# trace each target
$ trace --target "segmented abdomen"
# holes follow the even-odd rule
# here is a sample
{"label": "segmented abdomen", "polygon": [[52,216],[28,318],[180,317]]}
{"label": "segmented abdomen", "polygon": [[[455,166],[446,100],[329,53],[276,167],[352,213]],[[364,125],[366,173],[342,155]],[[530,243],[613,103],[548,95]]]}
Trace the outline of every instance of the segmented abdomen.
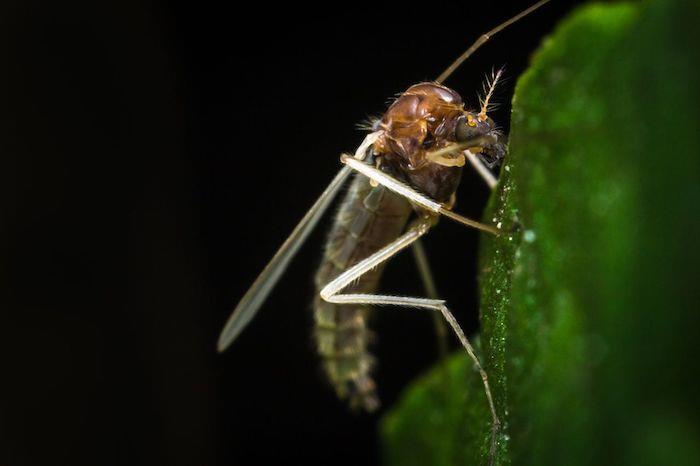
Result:
{"label": "segmented abdomen", "polygon": [[[341,399],[347,399],[352,407],[362,407],[370,412],[380,406],[371,372],[373,359],[368,349],[372,334],[367,325],[368,309],[362,305],[339,305],[323,301],[318,294],[323,287],[345,270],[393,241],[402,233],[411,212],[411,206],[406,200],[380,186],[372,187],[366,178],[358,175],[354,178],[339,210],[327,239],[323,259],[315,277],[316,293],[314,304],[315,336],[318,351],[322,359],[324,371]],[[382,266],[364,275],[355,283],[345,289],[340,293],[372,293],[376,290],[382,271]]]}

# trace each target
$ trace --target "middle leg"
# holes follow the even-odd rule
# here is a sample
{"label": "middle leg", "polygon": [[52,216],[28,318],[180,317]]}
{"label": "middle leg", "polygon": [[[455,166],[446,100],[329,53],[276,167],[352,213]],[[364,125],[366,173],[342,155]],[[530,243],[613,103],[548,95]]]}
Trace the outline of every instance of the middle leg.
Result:
{"label": "middle leg", "polygon": [[[423,245],[421,239],[417,239],[412,246],[412,250],[414,254],[414,259],[425,291],[428,297],[432,299],[438,299],[438,295],[437,290],[428,258]],[[445,359],[448,353],[447,330],[444,320],[438,314],[433,314],[433,318],[438,350],[440,359]]]}

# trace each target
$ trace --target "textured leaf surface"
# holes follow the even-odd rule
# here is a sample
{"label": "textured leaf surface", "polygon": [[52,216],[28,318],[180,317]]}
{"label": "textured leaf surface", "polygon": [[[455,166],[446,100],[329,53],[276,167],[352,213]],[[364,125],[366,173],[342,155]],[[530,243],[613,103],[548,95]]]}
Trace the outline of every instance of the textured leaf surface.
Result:
{"label": "textured leaf surface", "polygon": [[[518,81],[513,106],[509,154],[501,173],[501,180],[487,208],[486,218],[512,233],[496,238],[483,238],[480,265],[482,309],[482,355],[491,379],[499,413],[505,424],[499,443],[499,464],[700,464],[700,412],[697,406],[700,324],[697,266],[700,262],[700,56],[700,4],[690,1],[651,2],[584,6],[564,21],[538,51],[529,70]],[[438,465],[485,464],[489,432],[489,415],[478,375],[461,352],[414,383],[382,424],[386,465]]]}

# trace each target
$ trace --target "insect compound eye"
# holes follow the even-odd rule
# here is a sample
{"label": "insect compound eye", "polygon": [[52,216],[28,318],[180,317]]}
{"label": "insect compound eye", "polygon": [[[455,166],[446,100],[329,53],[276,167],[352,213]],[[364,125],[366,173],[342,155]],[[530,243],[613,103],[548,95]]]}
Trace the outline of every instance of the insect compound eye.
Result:
{"label": "insect compound eye", "polygon": [[466,118],[468,117],[461,116],[458,121],[455,128],[455,137],[458,142],[464,142],[477,137],[479,133],[474,125],[469,125],[470,121]]}

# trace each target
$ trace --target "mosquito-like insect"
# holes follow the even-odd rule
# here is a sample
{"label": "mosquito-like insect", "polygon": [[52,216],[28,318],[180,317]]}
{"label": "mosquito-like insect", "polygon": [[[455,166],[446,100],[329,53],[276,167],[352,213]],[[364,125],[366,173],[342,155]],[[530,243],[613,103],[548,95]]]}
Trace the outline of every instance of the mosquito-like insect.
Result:
{"label": "mosquito-like insect", "polygon": [[[490,462],[494,459],[500,422],[494,404],[487,375],[463,331],[443,300],[437,298],[432,277],[420,240],[443,216],[463,224],[497,236],[500,229],[464,217],[451,211],[463,167],[468,160],[492,189],[497,182],[490,170],[499,164],[506,151],[504,138],[488,114],[491,95],[501,75],[500,70],[487,82],[477,111],[467,110],[459,94],[442,84],[468,57],[495,34],[550,1],[542,0],[482,35],[434,81],[413,85],[398,97],[372,128],[353,155],[342,154],[340,160],[344,166],[299,223],[241,300],[224,327],[218,342],[218,351],[224,351],[254,317],[298,250],[351,174],[357,171],[328,236],[323,259],[315,278],[318,293],[314,302],[315,338],[325,371],[340,398],[347,399],[352,406],[372,411],[380,405],[371,373],[373,359],[369,353],[368,306],[381,305],[427,309],[439,312],[452,329],[480,373],[492,419]],[[375,294],[384,263],[409,246],[413,246],[419,271],[429,297],[423,298]]]}

